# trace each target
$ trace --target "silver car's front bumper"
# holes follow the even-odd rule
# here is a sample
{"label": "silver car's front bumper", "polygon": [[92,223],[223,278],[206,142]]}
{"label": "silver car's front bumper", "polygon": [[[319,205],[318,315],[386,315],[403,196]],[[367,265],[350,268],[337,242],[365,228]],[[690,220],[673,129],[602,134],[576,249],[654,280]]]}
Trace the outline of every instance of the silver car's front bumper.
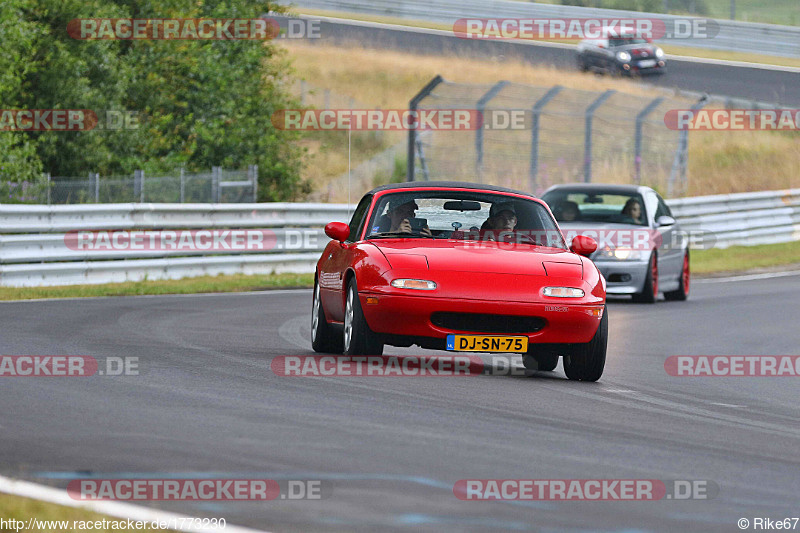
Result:
{"label": "silver car's front bumper", "polygon": [[594,261],[606,280],[608,294],[632,294],[642,292],[648,272],[649,265],[649,261],[605,261],[600,260]]}

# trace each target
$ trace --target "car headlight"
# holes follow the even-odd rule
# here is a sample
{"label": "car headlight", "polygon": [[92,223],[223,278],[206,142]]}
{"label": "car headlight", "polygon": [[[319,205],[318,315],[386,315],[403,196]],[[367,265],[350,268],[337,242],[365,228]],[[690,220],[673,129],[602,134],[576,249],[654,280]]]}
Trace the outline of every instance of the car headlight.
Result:
{"label": "car headlight", "polygon": [[618,52],[616,56],[618,60],[625,62],[627,62],[631,60],[631,56],[628,52],[620,51],[622,52]]}
{"label": "car headlight", "polygon": [[655,53],[656,57],[659,58],[663,58],[665,54],[664,55],[664,51],[660,48],[656,48]]}
{"label": "car headlight", "polygon": [[577,288],[565,287],[545,287],[543,290],[543,294],[546,296],[564,298],[579,298],[583,297],[585,293],[582,289]]}
{"label": "car headlight", "polygon": [[612,248],[607,246],[597,253],[597,259],[618,260],[622,261],[629,260],[638,260],[642,259],[642,252],[638,250],[634,250],[627,248]]}
{"label": "car headlight", "polygon": [[391,286],[397,288],[421,290],[432,290],[436,289],[437,285],[435,282],[429,280],[409,279],[396,279],[391,282]]}

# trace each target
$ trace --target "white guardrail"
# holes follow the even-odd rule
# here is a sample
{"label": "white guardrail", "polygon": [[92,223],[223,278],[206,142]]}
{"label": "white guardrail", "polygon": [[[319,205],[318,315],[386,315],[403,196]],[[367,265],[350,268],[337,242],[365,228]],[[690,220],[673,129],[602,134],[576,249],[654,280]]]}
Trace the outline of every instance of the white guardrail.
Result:
{"label": "white guardrail", "polygon": [[[468,18],[484,19],[493,18],[586,18],[590,19],[629,18],[654,18],[663,20],[668,24],[678,19],[687,20],[685,16],[646,13],[630,11],[544,4],[512,0],[373,0],[367,2],[360,0],[292,0],[292,4],[300,8],[347,12],[448,24],[453,24],[457,19]],[[719,33],[711,38],[669,39],[670,44],[699,48],[743,52],[788,57],[800,57],[800,27],[753,23],[715,19],[719,27]]]}
{"label": "white guardrail", "polygon": [[[105,204],[54,206],[32,205],[0,205],[0,286],[22,287],[101,283],[178,278],[222,274],[265,274],[275,272],[312,272],[320,252],[328,241],[322,229],[330,221],[348,221],[352,207],[342,204],[311,204],[271,203],[267,204]],[[716,247],[723,248],[735,244],[749,245],[800,240],[800,189],[674,199],[667,202],[685,231],[709,234]],[[157,234],[161,239],[172,230],[193,230],[181,233],[197,236],[204,230],[214,231],[219,240],[212,250],[175,246],[158,249],[138,249],[129,244],[121,247],[111,245],[86,247],[77,245],[78,231],[128,230],[128,237],[135,231],[141,242],[148,242],[150,235]],[[247,236],[256,235],[262,245],[227,247],[239,229],[240,244],[247,244]]]}

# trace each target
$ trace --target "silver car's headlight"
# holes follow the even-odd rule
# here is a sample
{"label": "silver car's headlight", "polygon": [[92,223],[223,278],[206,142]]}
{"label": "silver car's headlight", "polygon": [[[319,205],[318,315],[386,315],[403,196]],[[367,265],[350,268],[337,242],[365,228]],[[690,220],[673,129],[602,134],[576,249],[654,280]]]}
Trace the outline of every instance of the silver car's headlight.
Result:
{"label": "silver car's headlight", "polygon": [[664,51],[660,48],[656,48],[655,53],[656,57],[659,58],[663,58],[665,54],[664,55]]}
{"label": "silver car's headlight", "polygon": [[639,250],[633,250],[629,248],[612,248],[607,246],[597,253],[597,259],[616,260],[622,261],[631,260],[641,260],[643,257],[643,253]]}
{"label": "silver car's headlight", "polygon": [[625,62],[627,62],[631,60],[631,56],[628,52],[620,51],[622,52],[618,52],[616,56],[618,60]]}

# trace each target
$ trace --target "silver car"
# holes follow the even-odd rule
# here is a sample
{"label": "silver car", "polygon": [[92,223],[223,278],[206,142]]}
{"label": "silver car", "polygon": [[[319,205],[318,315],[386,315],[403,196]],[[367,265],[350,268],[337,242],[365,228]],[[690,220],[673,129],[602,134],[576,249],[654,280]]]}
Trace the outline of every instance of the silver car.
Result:
{"label": "silver car", "polygon": [[542,196],[553,212],[568,242],[577,234],[588,235],[598,241],[598,248],[591,258],[606,278],[608,295],[632,295],[635,302],[654,303],[661,292],[667,300],[685,300],[689,294],[690,276],[688,240],[663,199],[652,189],[644,186],[591,184],[567,184],[550,187]]}

